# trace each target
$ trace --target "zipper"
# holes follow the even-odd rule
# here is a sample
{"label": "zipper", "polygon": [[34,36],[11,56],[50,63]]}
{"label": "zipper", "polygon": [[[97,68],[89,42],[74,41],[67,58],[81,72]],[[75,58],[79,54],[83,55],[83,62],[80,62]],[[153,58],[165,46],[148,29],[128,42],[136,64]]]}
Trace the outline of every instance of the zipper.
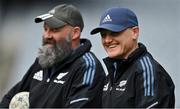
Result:
{"label": "zipper", "polygon": [[113,96],[113,92],[115,84],[115,78],[117,71],[117,64],[118,63],[114,62],[114,67],[115,71],[113,73],[113,78],[110,78],[113,80],[110,81],[111,83],[109,91],[110,97],[110,104],[108,105],[112,106],[113,102],[113,98],[112,94]]}

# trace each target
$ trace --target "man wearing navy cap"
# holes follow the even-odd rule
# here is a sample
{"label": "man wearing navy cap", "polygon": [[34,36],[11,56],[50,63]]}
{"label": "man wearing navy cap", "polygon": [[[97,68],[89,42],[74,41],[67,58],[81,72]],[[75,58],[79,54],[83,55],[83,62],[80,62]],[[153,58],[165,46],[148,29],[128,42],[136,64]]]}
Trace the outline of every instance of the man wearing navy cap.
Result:
{"label": "man wearing navy cap", "polygon": [[103,91],[103,107],[119,108],[123,107],[124,108],[173,108],[175,104],[175,99],[174,90],[175,86],[171,78],[165,70],[152,56],[147,50],[144,44],[138,42],[139,32],[138,21],[135,13],[128,9],[124,8],[115,7],[107,10],[101,17],[99,26],[91,31],[91,34],[95,34],[100,32],[102,43],[108,55],[108,57],[104,59],[104,63],[105,63],[108,70],[108,74],[105,85]]}
{"label": "man wearing navy cap", "polygon": [[81,14],[75,6],[66,4],[62,4],[55,7],[46,14],[41,15],[34,18],[36,23],[44,22],[43,40],[43,44],[39,51],[37,58],[34,63],[27,72],[21,81],[18,83],[5,95],[0,103],[0,108],[28,109],[29,108],[80,108],[101,107],[102,103],[102,95],[105,77],[105,74],[102,66],[100,62],[92,52],[90,51],[91,47],[91,42],[87,39],[81,39],[80,37],[84,26],[83,19]]}

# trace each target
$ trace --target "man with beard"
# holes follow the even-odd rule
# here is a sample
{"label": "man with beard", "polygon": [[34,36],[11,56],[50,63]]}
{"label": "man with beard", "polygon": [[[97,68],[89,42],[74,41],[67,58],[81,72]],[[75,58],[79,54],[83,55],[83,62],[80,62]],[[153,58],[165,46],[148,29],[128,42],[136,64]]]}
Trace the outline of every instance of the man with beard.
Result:
{"label": "man with beard", "polygon": [[79,39],[84,26],[83,20],[81,15],[77,8],[71,5],[62,4],[55,7],[46,14],[41,15],[35,18],[35,22],[38,23],[44,21],[43,46],[39,50],[38,56],[34,63],[27,72],[21,81],[14,86],[3,98],[0,104],[0,107],[21,108],[50,108],[73,107],[101,107],[102,91],[104,83],[105,75],[104,71],[100,62],[92,52],[90,51],[91,45],[90,41],[86,39]]}

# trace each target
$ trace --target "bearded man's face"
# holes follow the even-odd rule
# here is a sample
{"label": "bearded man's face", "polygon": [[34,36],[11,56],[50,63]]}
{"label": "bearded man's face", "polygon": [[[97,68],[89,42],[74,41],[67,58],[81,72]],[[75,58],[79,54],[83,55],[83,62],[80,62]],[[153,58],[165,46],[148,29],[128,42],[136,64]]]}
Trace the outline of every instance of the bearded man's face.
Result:
{"label": "bearded man's face", "polygon": [[[55,64],[62,61],[68,57],[72,52],[71,44],[72,40],[71,42],[71,36],[70,34],[64,39],[59,40],[61,41],[56,42],[56,41],[52,39],[50,40],[43,37],[43,44],[42,48],[39,48],[38,56],[39,60],[39,64],[40,64],[42,68],[47,68],[51,67]],[[49,46],[50,45],[52,46]]]}

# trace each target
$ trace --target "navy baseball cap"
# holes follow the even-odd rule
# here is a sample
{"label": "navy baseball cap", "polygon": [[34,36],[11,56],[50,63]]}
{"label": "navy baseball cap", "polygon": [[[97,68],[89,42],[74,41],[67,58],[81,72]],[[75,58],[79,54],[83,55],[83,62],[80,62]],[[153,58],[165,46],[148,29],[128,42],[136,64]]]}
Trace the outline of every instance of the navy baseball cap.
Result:
{"label": "navy baseball cap", "polygon": [[47,14],[45,14],[38,16],[34,19],[36,23],[40,23],[40,22],[44,21],[52,28],[56,28],[61,27],[67,24],[70,24],[72,26],[77,26],[81,28],[81,32],[83,30],[84,24],[82,16],[78,9],[75,6],[66,4],[62,4],[60,5],[59,5],[50,10]]}
{"label": "navy baseball cap", "polygon": [[136,16],[134,12],[129,9],[126,8],[114,7],[109,9],[101,16],[99,27],[96,28],[91,31],[91,34],[95,34],[99,32],[103,29],[104,29],[115,32],[119,32],[131,27],[138,26],[138,21]]}

